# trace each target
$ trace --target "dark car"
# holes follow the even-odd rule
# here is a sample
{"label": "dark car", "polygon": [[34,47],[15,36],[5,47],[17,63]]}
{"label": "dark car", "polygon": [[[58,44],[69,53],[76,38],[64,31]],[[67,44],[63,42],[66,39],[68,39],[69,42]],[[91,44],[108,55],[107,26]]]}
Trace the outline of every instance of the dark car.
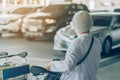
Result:
{"label": "dark car", "polygon": [[10,12],[7,14],[0,14],[0,34],[8,32],[11,33],[9,32],[16,33],[21,33],[21,27],[23,19],[27,14],[30,14],[34,12],[38,9],[42,7],[40,6],[21,6],[23,7],[19,7],[14,9]]}
{"label": "dark car", "polygon": [[[119,37],[120,31],[120,13],[114,12],[94,12],[90,13],[90,14],[93,18],[94,25],[93,26],[90,30],[90,32],[91,34],[99,39],[102,45],[102,49],[104,54],[106,54],[110,53],[111,49],[116,47],[120,47],[117,45],[120,45],[120,35]],[[74,31],[70,26],[70,25],[65,26],[67,27],[62,28],[59,30],[57,32],[54,38],[54,49],[60,51],[66,51],[70,44],[72,40],[76,38],[77,36],[77,35]]]}
{"label": "dark car", "polygon": [[24,18],[22,28],[22,32],[24,33],[24,37],[27,39],[31,40],[38,39],[53,39],[54,35],[55,35],[56,31],[62,27],[63,27],[68,24],[69,24],[69,23],[71,20],[73,16],[77,11],[81,10],[85,10],[89,12],[89,10],[86,5],[82,4],[51,4],[53,5],[49,5],[42,9],[40,10],[42,11],[38,12],[28,15]]}
{"label": "dark car", "polygon": [[115,7],[114,12],[120,12],[120,8],[116,8]]}

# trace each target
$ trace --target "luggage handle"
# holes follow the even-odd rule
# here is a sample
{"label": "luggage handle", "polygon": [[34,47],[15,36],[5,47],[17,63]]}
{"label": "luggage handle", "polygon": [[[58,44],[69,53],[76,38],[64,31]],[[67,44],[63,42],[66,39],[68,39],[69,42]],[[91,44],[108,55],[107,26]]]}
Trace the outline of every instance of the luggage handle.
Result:
{"label": "luggage handle", "polygon": [[53,74],[57,74],[61,72],[53,72],[46,69],[42,67],[38,66],[31,66],[30,71],[34,76],[43,75],[45,73]]}

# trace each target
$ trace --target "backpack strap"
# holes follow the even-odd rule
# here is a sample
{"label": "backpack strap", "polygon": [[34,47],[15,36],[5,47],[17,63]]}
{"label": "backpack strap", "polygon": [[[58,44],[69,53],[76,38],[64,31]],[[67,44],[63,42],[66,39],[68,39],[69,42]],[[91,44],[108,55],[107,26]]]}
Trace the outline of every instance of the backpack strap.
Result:
{"label": "backpack strap", "polygon": [[92,45],[94,41],[94,37],[92,35],[92,39],[89,47],[87,52],[83,58],[75,65],[77,65],[81,64],[87,57],[91,49]]}

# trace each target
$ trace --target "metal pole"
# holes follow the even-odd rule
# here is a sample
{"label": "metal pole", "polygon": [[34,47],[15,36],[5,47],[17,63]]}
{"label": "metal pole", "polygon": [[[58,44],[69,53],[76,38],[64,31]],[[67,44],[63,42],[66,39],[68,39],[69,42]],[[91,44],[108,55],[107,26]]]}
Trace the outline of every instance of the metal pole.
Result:
{"label": "metal pole", "polygon": [[2,0],[2,13],[5,13],[6,1],[7,0]]}

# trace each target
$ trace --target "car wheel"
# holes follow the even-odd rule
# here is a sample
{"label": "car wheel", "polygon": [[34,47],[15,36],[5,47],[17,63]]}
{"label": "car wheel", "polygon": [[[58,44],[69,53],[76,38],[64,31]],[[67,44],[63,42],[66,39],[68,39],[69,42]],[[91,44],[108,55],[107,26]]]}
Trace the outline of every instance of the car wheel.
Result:
{"label": "car wheel", "polygon": [[110,39],[109,37],[105,39],[103,45],[103,53],[105,54],[109,54],[111,50],[112,44],[111,37]]}

